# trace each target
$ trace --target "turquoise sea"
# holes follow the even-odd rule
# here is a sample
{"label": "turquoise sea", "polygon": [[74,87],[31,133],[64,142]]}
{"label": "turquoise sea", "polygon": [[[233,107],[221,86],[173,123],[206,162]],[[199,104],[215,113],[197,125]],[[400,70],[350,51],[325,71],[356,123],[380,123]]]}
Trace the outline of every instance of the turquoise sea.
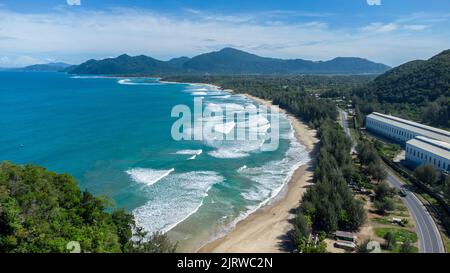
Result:
{"label": "turquoise sea", "polygon": [[171,127],[177,119],[170,116],[173,106],[183,104],[193,108],[194,97],[203,97],[204,105],[225,106],[237,109],[241,106],[255,103],[243,96],[231,94],[210,86],[161,82],[157,79],[143,78],[119,78],[69,75],[62,73],[16,72],[0,72],[0,161],[7,160],[17,163],[31,163],[41,165],[53,171],[67,173],[76,177],[82,189],[107,196],[114,200],[115,205],[133,212],[139,225],[151,232],[160,231],[166,232],[174,240],[179,241],[181,251],[193,251],[208,241],[226,233],[239,221],[259,207],[269,202],[280,193],[295,168],[307,162],[309,158],[303,146],[296,142],[290,124],[284,115],[280,117],[280,142],[277,150],[264,152],[260,150],[261,141],[232,142],[203,140],[195,141],[175,141],[171,136]]}

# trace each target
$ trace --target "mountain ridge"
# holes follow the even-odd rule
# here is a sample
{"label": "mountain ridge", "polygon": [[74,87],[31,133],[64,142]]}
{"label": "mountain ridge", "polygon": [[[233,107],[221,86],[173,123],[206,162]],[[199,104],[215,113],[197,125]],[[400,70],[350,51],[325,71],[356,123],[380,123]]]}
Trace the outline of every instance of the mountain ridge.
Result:
{"label": "mountain ridge", "polygon": [[101,60],[89,60],[67,71],[73,74],[187,74],[214,74],[218,75],[223,74],[235,75],[246,74],[265,75],[288,74],[380,74],[391,68],[386,65],[370,61],[366,59],[355,57],[337,57],[328,61],[314,61],[299,59],[283,59],[264,57],[233,48],[228,47],[220,50],[201,54],[191,58],[185,57],[174,58],[167,61],[161,61],[148,56],[142,55],[132,57],[126,54],[123,54],[115,58],[109,58]]}
{"label": "mountain ridge", "polygon": [[62,62],[52,62],[50,63],[41,64],[37,64],[26,66],[21,68],[13,69],[16,70],[25,71],[44,72],[57,72],[65,69],[73,65]]}

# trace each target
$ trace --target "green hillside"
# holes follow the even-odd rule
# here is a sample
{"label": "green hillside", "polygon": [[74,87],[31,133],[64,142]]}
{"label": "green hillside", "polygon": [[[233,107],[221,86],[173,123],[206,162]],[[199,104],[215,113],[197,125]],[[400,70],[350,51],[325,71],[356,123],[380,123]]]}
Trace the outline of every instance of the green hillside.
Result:
{"label": "green hillside", "polygon": [[[22,166],[14,165],[8,162],[0,163],[0,253],[14,252],[25,253],[50,253],[69,252],[68,243],[74,241],[79,242],[82,252],[172,252],[174,248],[164,235],[156,234],[148,238],[140,228],[136,227],[133,215],[121,210],[110,209],[110,203],[107,199],[94,196],[87,191],[81,192],[75,180],[69,175],[50,172],[43,168],[30,165]],[[132,230],[137,231],[135,235],[138,241],[132,241]],[[150,239],[147,241],[141,240],[144,238]]]}
{"label": "green hillside", "polygon": [[359,103],[361,110],[365,113],[375,110],[380,110],[385,112],[402,116],[406,118],[411,118],[435,126],[450,128],[450,50],[447,50],[425,61],[420,60],[412,61],[390,70],[378,77],[366,87],[360,88],[354,92]]}
{"label": "green hillside", "polygon": [[109,58],[97,61],[98,60],[90,60],[79,65],[70,70],[69,73],[76,74],[149,74],[170,73],[177,72],[179,69],[169,63],[157,60],[153,58],[142,55],[133,57],[124,54],[114,58]]}

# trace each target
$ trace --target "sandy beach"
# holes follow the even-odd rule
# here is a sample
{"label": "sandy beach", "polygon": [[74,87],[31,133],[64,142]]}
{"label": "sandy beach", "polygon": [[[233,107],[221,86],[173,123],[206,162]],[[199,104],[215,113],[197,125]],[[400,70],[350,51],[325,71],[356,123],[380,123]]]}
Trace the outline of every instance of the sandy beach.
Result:
{"label": "sandy beach", "polygon": [[[200,248],[198,252],[208,253],[212,252],[225,253],[265,252],[272,253],[289,251],[286,247],[287,237],[287,233],[291,228],[290,220],[295,216],[291,211],[298,207],[301,198],[307,187],[311,182],[313,175],[313,165],[314,159],[305,165],[300,166],[294,173],[288,184],[283,196],[278,197],[270,204],[259,209],[237,224],[235,228],[227,235],[211,242]],[[304,145],[313,159],[318,141],[316,137],[316,131],[311,129],[296,118],[286,113],[295,131],[295,135],[298,141]],[[272,107],[281,112],[286,112],[277,106],[272,105],[271,102],[246,94],[244,95],[259,103]]]}

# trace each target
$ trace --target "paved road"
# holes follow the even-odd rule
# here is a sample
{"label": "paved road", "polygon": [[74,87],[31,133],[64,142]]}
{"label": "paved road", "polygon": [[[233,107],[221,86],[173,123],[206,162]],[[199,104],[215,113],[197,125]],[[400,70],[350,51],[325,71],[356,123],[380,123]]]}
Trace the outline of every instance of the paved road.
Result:
{"label": "paved road", "polygon": [[[339,108],[337,109],[339,110],[341,117],[341,126],[343,127],[344,131],[347,135],[348,136],[352,139],[349,127],[348,126],[348,117],[347,112]],[[351,154],[356,153],[356,147],[354,142],[351,149]]]}
{"label": "paved road", "polygon": [[[401,181],[390,169],[386,168],[387,174],[387,182],[393,187],[399,190],[402,189],[406,194],[406,196],[402,198],[410,213],[415,223],[418,235],[420,251],[424,253],[445,253],[441,236],[433,219],[426,208],[422,203]],[[348,129],[347,114],[344,110],[340,109],[339,110],[341,117],[341,125],[348,136],[351,137],[349,127]],[[352,152],[356,150],[352,147]]]}
{"label": "paved road", "polygon": [[390,185],[399,190],[402,189],[406,194],[406,196],[402,198],[407,207],[415,222],[419,240],[419,247],[421,252],[426,253],[443,253],[445,252],[440,234],[436,225],[433,219],[429,213],[426,208],[418,198],[410,191],[408,187],[404,185],[401,181],[392,171],[387,169],[387,181]]}

